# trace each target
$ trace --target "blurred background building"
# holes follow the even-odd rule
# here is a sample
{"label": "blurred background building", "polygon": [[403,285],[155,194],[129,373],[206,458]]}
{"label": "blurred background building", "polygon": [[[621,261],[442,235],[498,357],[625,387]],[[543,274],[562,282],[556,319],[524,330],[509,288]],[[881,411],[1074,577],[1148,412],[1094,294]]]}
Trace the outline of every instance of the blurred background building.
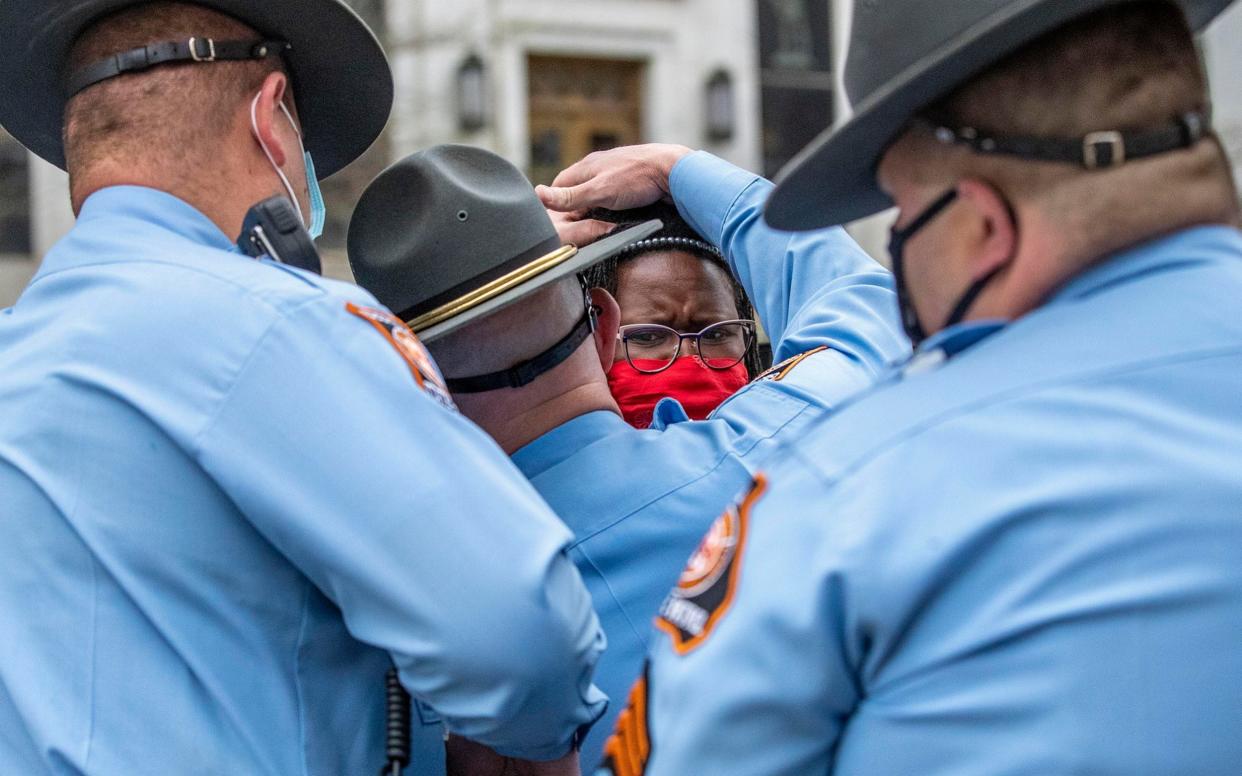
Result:
{"label": "blurred background building", "polygon": [[[434,143],[463,142],[491,148],[523,168],[534,182],[550,182],[557,172],[593,150],[644,141],[676,142],[708,150],[745,167],[771,176],[815,135],[846,115],[847,107],[837,83],[848,28],[851,0],[455,0],[347,0],[372,26],[390,53],[398,96],[388,130],[365,157],[324,183],[330,216],[322,244],[329,275],[349,277],[344,258],[345,235],[354,202],[369,180],[393,160]],[[65,174],[35,159],[0,131],[0,307],[10,305],[37,267],[37,259],[72,226]],[[1216,86],[1217,125],[1236,159],[1242,159],[1242,97],[1231,85],[1242,67],[1242,8],[1234,8],[1207,34],[1203,53]],[[881,257],[889,220],[882,216],[851,228],[866,248]]]}

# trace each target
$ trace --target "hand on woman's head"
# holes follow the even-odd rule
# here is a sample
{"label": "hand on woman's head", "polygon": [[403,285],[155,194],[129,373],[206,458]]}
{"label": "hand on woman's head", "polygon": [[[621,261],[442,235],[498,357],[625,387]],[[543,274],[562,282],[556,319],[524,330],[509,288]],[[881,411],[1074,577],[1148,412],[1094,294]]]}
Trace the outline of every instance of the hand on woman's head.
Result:
{"label": "hand on woman's head", "polygon": [[536,191],[546,208],[563,213],[584,212],[594,208],[625,210],[645,206],[669,196],[669,176],[679,160],[693,151],[688,147],[663,143],[623,147],[590,154],[558,175],[551,187],[539,186]]}
{"label": "hand on woman's head", "polygon": [[588,218],[585,211],[578,211],[571,213],[563,213],[548,209],[548,214],[563,244],[571,244],[580,248],[590,244],[607,235],[616,228],[615,224]]}

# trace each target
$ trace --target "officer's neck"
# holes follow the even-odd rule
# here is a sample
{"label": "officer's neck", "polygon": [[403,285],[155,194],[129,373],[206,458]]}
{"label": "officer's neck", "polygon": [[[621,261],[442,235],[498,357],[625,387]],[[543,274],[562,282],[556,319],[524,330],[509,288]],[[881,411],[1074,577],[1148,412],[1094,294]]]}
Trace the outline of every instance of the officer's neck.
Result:
{"label": "officer's neck", "polygon": [[71,177],[71,198],[74,215],[78,215],[83,204],[90,195],[102,189],[122,185],[142,186],[162,191],[180,199],[193,207],[214,223],[226,236],[233,238],[240,234],[246,213],[257,202],[274,193],[259,185],[254,175],[233,174],[223,165],[214,169],[207,176],[190,172],[184,168],[174,170],[149,168],[139,164],[129,164],[127,160],[107,160],[101,161],[82,171],[74,171]]}
{"label": "officer's neck", "polygon": [[1189,154],[1146,161],[1141,165],[1120,168],[1099,178],[1081,176],[1056,190],[1057,206],[1035,205],[1021,209],[1021,239],[1012,262],[985,288],[971,308],[965,320],[1015,320],[1039,308],[1060,289],[1080,275],[1125,250],[1186,229],[1206,225],[1240,226],[1238,198],[1233,179],[1218,146],[1206,143]]}
{"label": "officer's neck", "polygon": [[[478,394],[456,394],[454,398],[463,414],[487,432],[507,454],[511,454],[556,428],[580,416],[597,411],[607,411],[620,415],[620,411],[609,389],[606,378],[596,363],[594,372],[589,364],[573,364],[571,360],[526,387]],[[590,349],[584,349],[585,356],[594,356]]]}

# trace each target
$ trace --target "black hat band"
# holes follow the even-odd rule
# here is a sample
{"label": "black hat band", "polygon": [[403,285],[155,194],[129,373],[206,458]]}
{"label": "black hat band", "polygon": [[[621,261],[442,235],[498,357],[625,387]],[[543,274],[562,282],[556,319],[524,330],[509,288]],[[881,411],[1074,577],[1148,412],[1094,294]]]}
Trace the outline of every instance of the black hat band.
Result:
{"label": "black hat band", "polygon": [[68,79],[68,96],[72,97],[91,86],[124,74],[144,71],[158,65],[183,62],[206,63],[221,61],[236,61],[259,60],[283,54],[291,49],[290,43],[278,40],[242,41],[216,41],[212,38],[192,37],[188,41],[155,43],[121,52],[75,71]]}
{"label": "black hat band", "polygon": [[1063,138],[1000,136],[988,134],[973,128],[954,128],[939,126],[935,128],[936,139],[944,145],[961,144],[983,154],[1003,154],[1037,161],[1062,162],[1079,165],[1087,170],[1116,168],[1126,162],[1192,147],[1209,134],[1208,121],[1203,113],[1191,112],[1179,117],[1174,123],[1155,129],[1136,131],[1097,131],[1080,138]]}

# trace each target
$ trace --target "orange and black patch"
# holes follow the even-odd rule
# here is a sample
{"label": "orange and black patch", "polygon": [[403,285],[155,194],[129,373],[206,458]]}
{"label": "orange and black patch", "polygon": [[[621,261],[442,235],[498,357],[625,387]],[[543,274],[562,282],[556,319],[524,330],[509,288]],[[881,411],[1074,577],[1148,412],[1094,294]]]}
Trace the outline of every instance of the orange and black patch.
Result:
{"label": "orange and black patch", "polygon": [[642,675],[631,689],[626,708],[618,718],[614,731],[605,744],[603,770],[615,776],[640,776],[645,772],[651,751],[647,707],[649,678],[648,667],[645,663]]}
{"label": "orange and black patch", "polygon": [[768,487],[764,475],[757,475],[750,491],[739,504],[731,505],[714,523],[689,561],[677,584],[665,599],[654,624],[671,637],[675,651],[679,654],[687,654],[702,643],[731,605],[735,592],[752,509]]}
{"label": "orange and black patch", "polygon": [[447,409],[457,410],[443,377],[429,352],[407,325],[387,310],[358,306],[351,302],[346,304],[346,309],[351,313],[371,323],[387,340],[409,366],[418,386]]}
{"label": "orange and black patch", "polygon": [[791,371],[806,359],[816,354],[829,349],[828,346],[821,346],[814,349],[792,357],[770,368],[755,378],[755,381],[767,380],[780,381],[784,379]]}

